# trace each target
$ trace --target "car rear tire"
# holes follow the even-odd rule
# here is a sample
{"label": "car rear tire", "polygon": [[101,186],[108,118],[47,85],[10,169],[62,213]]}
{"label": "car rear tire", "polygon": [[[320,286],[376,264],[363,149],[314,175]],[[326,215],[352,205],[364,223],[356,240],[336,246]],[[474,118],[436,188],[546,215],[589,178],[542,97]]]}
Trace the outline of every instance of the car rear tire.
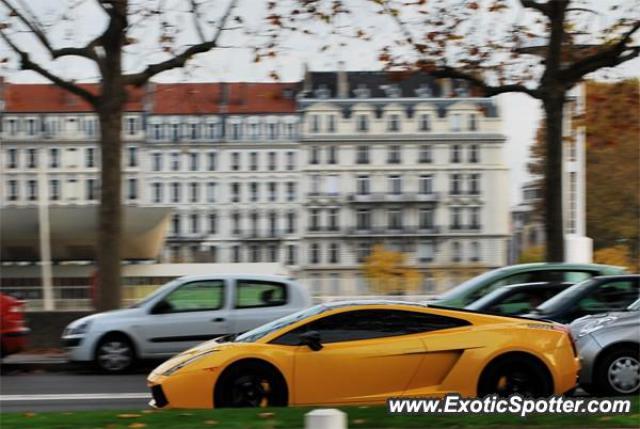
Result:
{"label": "car rear tire", "polygon": [[605,352],[598,360],[593,376],[594,383],[592,387],[595,394],[603,396],[630,395],[637,394],[640,390],[640,346],[625,345]]}
{"label": "car rear tire", "polygon": [[94,362],[98,369],[107,373],[122,373],[131,369],[134,365],[136,361],[135,351],[132,343],[130,339],[124,335],[120,334],[110,334],[101,339],[96,347]]}
{"label": "car rear tire", "polygon": [[522,355],[524,356],[508,356],[503,358],[499,358],[488,365],[482,373],[478,386],[478,397],[482,397],[494,394],[504,397],[514,394],[519,394],[526,397],[545,397],[553,394],[553,384],[548,371],[543,364],[534,358]]}
{"label": "car rear tire", "polygon": [[288,396],[286,383],[279,371],[267,363],[258,361],[250,361],[234,364],[225,370],[221,375],[214,389],[214,407],[221,408],[261,407],[288,406]]}

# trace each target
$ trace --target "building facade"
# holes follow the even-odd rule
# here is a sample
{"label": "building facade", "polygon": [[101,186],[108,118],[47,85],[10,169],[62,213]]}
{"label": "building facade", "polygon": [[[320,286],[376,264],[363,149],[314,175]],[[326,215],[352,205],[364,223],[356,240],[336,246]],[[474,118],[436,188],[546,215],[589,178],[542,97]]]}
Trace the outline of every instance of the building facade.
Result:
{"label": "building facade", "polygon": [[438,292],[477,272],[506,264],[508,225],[507,169],[502,158],[503,138],[498,109],[494,101],[473,96],[471,91],[464,83],[432,80],[421,76],[403,77],[374,72],[339,72],[335,73],[307,73],[298,101],[302,113],[301,150],[304,162],[301,167],[304,190],[304,272],[315,289],[329,295],[338,293],[361,294],[369,292],[359,267],[376,243],[409,254],[409,264],[419,267],[424,275],[423,293]]}
{"label": "building facade", "polygon": [[[408,253],[410,262],[424,273],[423,293],[439,292],[469,276],[506,263],[509,224],[506,167],[503,160],[499,110],[494,100],[476,96],[464,83],[375,72],[306,73],[303,83],[152,84],[132,96],[123,122],[124,150],[123,198],[129,206],[172,208],[173,212],[163,252],[157,257],[164,262],[281,262],[312,287],[313,293],[327,295],[370,293],[359,268],[375,243]],[[39,188],[46,182],[48,205],[84,206],[97,204],[99,153],[96,144],[99,132],[96,117],[81,101],[49,85],[1,84],[2,207],[30,207],[42,197]]]}

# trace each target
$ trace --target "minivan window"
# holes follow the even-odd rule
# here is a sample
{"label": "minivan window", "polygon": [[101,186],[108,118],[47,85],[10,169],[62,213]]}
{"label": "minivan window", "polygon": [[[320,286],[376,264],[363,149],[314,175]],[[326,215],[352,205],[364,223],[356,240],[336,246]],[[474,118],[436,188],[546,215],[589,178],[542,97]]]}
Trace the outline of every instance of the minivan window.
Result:
{"label": "minivan window", "polygon": [[186,283],[180,286],[167,295],[163,301],[170,307],[162,313],[168,313],[198,311],[208,311],[222,309],[224,302],[224,281],[220,280],[204,280]]}
{"label": "minivan window", "polygon": [[287,289],[285,284],[277,282],[254,280],[238,280],[236,284],[236,299],[235,308],[241,309],[244,308],[250,308],[269,307],[285,305],[287,302]]}

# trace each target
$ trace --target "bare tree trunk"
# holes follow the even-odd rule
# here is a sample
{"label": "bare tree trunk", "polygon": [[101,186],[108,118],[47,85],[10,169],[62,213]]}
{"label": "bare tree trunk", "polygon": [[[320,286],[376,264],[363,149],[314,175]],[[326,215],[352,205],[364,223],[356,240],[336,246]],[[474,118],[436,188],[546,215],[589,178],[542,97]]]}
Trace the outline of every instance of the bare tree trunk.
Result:
{"label": "bare tree trunk", "polygon": [[549,262],[563,262],[565,257],[564,244],[563,209],[562,204],[563,194],[562,190],[563,166],[562,152],[563,144],[563,121],[564,91],[560,90],[543,98],[543,102],[545,113],[546,137],[545,142],[546,155],[544,169],[544,213],[546,238],[545,251],[545,259]]}
{"label": "bare tree trunk", "polygon": [[99,112],[101,135],[100,143],[101,151],[101,182],[100,205],[98,215],[98,237],[97,260],[99,278],[96,304],[98,312],[119,308],[121,303],[121,258],[120,245],[122,233],[122,186],[121,182],[122,166],[122,138],[121,134],[122,122],[122,109],[111,109],[107,108]]}

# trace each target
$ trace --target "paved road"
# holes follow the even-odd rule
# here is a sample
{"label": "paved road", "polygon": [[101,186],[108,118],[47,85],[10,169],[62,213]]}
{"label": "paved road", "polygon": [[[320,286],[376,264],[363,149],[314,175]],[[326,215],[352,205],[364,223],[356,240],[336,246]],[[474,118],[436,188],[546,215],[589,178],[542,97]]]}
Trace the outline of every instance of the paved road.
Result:
{"label": "paved road", "polygon": [[146,384],[146,373],[119,375],[105,375],[85,373],[28,373],[17,372],[0,375],[0,407],[3,412],[20,411],[63,411],[109,409],[146,409],[150,398]]}

